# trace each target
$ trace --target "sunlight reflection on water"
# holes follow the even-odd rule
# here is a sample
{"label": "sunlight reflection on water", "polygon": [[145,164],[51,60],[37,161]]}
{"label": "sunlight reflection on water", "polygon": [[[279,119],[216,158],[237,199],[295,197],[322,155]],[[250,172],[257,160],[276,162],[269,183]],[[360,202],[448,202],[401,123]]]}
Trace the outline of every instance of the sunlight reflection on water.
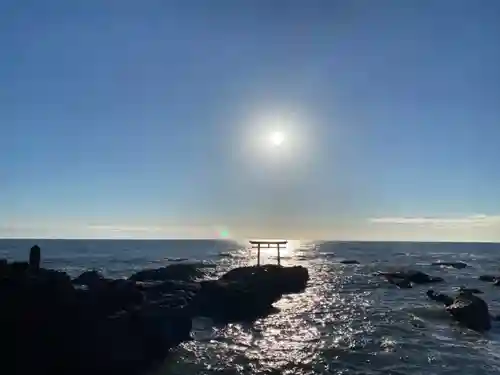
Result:
{"label": "sunlight reflection on water", "polygon": [[[197,319],[193,335],[195,340],[184,344],[173,355],[158,374],[356,374],[360,375],[383,374],[401,375],[462,373],[483,375],[499,373],[500,356],[488,355],[500,349],[494,330],[487,339],[469,331],[465,331],[454,326],[443,309],[428,302],[423,295],[427,289],[418,287],[410,290],[396,289],[374,276],[373,271],[385,264],[362,249],[348,252],[349,257],[357,256],[362,265],[343,265],[326,255],[343,249],[310,247],[306,250],[298,247],[283,261],[284,265],[302,265],[308,267],[311,279],[306,291],[300,294],[285,296],[275,304],[279,311],[252,324],[231,324],[214,328],[209,320]],[[252,264],[254,259],[228,258],[220,269],[221,273],[238,264]],[[445,269],[438,272],[448,274],[448,279],[457,274],[455,270]],[[410,262],[408,255],[399,259]],[[390,262],[398,263],[394,255]],[[428,273],[437,273],[435,268]]]}
{"label": "sunlight reflection on water", "polygon": [[331,266],[320,264],[313,268],[313,263],[295,259],[297,255],[303,256],[304,250],[299,248],[293,253],[294,257],[284,259],[284,265],[292,265],[301,264],[309,267],[311,280],[309,287],[304,293],[285,297],[275,304],[279,312],[257,321],[252,325],[231,324],[220,328],[210,328],[210,322],[206,322],[206,326],[197,326],[198,330],[194,334],[195,340],[187,344],[177,353],[179,360],[177,368],[169,366],[169,371],[189,372],[193,371],[201,373],[208,371],[212,373],[299,373],[304,374],[325,371],[328,367],[324,354],[331,354],[332,349],[337,358],[345,351],[349,351],[366,345],[364,337],[373,330],[370,323],[366,318],[366,309],[371,305],[367,297],[369,293],[343,293],[353,281],[344,275],[344,267],[332,270]]}

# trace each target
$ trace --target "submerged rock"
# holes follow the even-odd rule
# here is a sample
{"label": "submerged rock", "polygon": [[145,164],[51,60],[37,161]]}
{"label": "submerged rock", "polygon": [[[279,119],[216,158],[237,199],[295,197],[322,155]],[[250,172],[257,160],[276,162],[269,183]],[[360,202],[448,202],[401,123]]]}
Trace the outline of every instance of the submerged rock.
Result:
{"label": "submerged rock", "polygon": [[471,293],[476,294],[482,294],[484,293],[480,290],[476,288],[467,288],[463,286],[462,286],[458,288],[459,292]]}
{"label": "submerged rock", "polygon": [[460,323],[469,328],[480,332],[489,330],[491,327],[491,317],[489,313],[488,306],[485,301],[470,292],[461,291],[455,298],[429,290],[426,295],[431,299],[442,303],[446,306],[446,310]]}
{"label": "submerged rock", "polygon": [[435,262],[431,264],[434,266],[439,266],[452,267],[458,269],[462,269],[468,267],[468,266],[466,263],[458,261],[456,262],[444,262],[438,261],[440,262]]}
{"label": "submerged rock", "polygon": [[414,270],[407,270],[409,271],[386,272],[380,272],[377,274],[387,278],[396,279],[403,279],[416,284],[421,284],[441,282],[445,280],[440,277],[430,276],[420,271]]}
{"label": "submerged rock", "polygon": [[500,279],[500,276],[486,275],[483,275],[479,276],[479,278],[480,281],[493,282],[498,281],[496,280]]}
{"label": "submerged rock", "polygon": [[360,262],[356,260],[343,260],[339,262],[342,264],[360,264]]}
{"label": "submerged rock", "polygon": [[387,281],[391,284],[395,285],[401,289],[407,289],[412,288],[412,283],[407,279],[395,279],[389,276],[386,276]]}

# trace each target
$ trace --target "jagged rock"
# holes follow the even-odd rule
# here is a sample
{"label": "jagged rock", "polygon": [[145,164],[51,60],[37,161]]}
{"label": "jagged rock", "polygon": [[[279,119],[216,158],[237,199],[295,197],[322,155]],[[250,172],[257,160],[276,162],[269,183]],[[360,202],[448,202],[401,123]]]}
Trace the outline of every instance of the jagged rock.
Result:
{"label": "jagged rock", "polygon": [[433,300],[441,302],[446,306],[446,310],[460,323],[469,328],[480,332],[489,330],[491,327],[491,317],[489,313],[488,306],[485,301],[469,292],[460,292],[457,296],[453,298],[444,294],[436,293],[432,290],[427,291],[427,296]]}
{"label": "jagged rock", "polygon": [[360,264],[360,262],[356,260],[343,260],[339,262],[342,264]]}
{"label": "jagged rock", "polygon": [[377,274],[385,277],[389,277],[393,279],[404,279],[416,284],[421,284],[441,282],[444,281],[443,278],[439,277],[430,276],[420,271],[412,270],[407,271],[387,272],[379,272]]}
{"label": "jagged rock", "polygon": [[149,269],[140,271],[132,275],[129,279],[133,281],[161,281],[172,280],[191,281],[198,278],[204,276],[204,272],[200,269],[199,265],[193,264],[173,264],[168,266],[156,269]]}
{"label": "jagged rock", "polygon": [[458,261],[456,262],[443,262],[439,261],[441,262],[435,262],[431,264],[434,266],[439,266],[452,267],[458,269],[462,269],[468,267],[468,266],[466,263]]}

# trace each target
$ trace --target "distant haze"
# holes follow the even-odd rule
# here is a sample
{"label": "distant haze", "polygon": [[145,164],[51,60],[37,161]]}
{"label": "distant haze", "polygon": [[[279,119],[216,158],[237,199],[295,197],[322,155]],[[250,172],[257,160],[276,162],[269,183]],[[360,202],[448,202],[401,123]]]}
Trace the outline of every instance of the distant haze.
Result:
{"label": "distant haze", "polygon": [[495,0],[389,1],[165,1],[6,1],[0,3],[1,32],[0,98],[0,237],[113,238],[238,238],[256,237],[365,240],[500,241],[500,2]]}

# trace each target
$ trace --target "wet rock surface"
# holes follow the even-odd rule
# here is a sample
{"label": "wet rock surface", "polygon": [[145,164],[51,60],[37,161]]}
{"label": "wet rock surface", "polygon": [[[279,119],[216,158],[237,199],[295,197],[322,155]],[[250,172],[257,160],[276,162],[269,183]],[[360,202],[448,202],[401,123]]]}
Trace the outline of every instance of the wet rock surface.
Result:
{"label": "wet rock surface", "polygon": [[469,328],[480,332],[489,330],[491,327],[491,316],[490,316],[487,303],[479,297],[468,291],[460,291],[455,297],[451,297],[445,294],[437,293],[432,290],[427,291],[427,296],[432,300],[443,303],[446,307],[446,310],[460,323]]}

